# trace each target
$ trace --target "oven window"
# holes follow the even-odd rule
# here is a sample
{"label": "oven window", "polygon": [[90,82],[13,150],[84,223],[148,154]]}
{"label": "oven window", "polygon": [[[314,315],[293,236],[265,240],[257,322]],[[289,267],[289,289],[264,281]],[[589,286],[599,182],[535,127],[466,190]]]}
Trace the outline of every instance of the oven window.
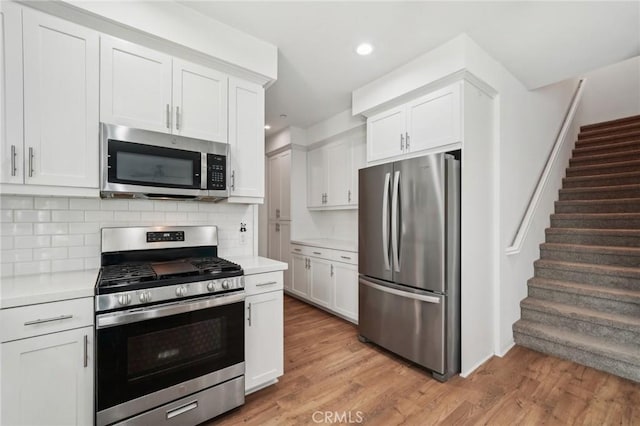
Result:
{"label": "oven window", "polygon": [[244,301],[230,304],[104,328],[96,330],[97,402],[98,411],[103,410],[186,381],[244,362]]}
{"label": "oven window", "polygon": [[187,185],[192,185],[194,170],[194,165],[193,161],[184,159],[163,157],[154,155],[133,153],[129,152],[117,152],[117,175],[118,180],[126,181],[162,184]]}

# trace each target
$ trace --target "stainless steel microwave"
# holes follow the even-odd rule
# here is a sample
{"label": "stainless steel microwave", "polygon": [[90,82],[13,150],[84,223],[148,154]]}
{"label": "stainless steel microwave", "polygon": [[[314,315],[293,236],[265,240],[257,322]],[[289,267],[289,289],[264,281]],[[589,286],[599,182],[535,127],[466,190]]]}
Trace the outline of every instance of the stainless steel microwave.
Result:
{"label": "stainless steel microwave", "polygon": [[156,198],[187,199],[217,201],[228,197],[227,176],[228,144],[220,143],[109,124],[101,122],[101,198]]}

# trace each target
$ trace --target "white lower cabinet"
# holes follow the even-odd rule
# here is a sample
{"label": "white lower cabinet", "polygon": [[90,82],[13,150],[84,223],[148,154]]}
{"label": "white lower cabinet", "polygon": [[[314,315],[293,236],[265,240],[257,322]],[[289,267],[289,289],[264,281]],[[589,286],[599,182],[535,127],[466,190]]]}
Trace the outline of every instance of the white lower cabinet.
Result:
{"label": "white lower cabinet", "polygon": [[94,328],[91,326],[82,328],[54,333],[8,342],[2,344],[2,418],[1,425],[93,425],[93,397],[94,393],[93,344]]}
{"label": "white lower cabinet", "polygon": [[358,278],[357,253],[292,244],[291,264],[292,270],[291,275],[292,279],[291,288],[287,292],[301,299],[308,301],[329,311],[337,314],[353,322],[358,322]]}
{"label": "white lower cabinet", "polygon": [[282,271],[250,275],[245,277],[246,282],[245,287],[247,294],[245,301],[246,320],[245,325],[245,393],[250,393],[274,383],[283,374],[284,352],[283,329],[283,276]]}

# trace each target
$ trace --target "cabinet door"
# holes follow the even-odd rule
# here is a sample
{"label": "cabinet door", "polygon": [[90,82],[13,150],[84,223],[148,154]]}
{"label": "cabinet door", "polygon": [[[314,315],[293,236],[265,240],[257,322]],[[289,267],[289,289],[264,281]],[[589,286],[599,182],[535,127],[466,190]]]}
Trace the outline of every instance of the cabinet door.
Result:
{"label": "cabinet door", "polygon": [[455,84],[427,95],[407,104],[407,131],[410,138],[408,142],[410,152],[417,152],[461,141],[461,98],[460,83]]}
{"label": "cabinet door", "polygon": [[24,339],[2,344],[2,389],[2,424],[13,425],[93,425],[93,397],[94,393],[93,378],[93,327],[83,328]]}
{"label": "cabinet door", "polygon": [[350,140],[346,141],[324,147],[326,154],[324,169],[327,181],[326,198],[325,206],[344,206],[349,204],[349,199],[351,168],[351,157]]}
{"label": "cabinet door", "polygon": [[234,78],[229,78],[229,122],[230,168],[230,197],[229,202],[247,202],[241,198],[234,201],[233,197],[247,197],[264,198],[264,89],[258,85]]}
{"label": "cabinet door", "polygon": [[309,276],[307,266],[307,258],[296,254],[291,254],[291,278],[292,276],[291,290],[293,293],[303,297],[308,297],[309,293]]}
{"label": "cabinet door", "polygon": [[332,309],[333,299],[332,277],[334,272],[330,261],[317,258],[310,258],[310,274],[311,288],[310,297],[315,303]]}
{"label": "cabinet door", "polygon": [[101,41],[100,86],[100,121],[108,123],[167,133],[171,133],[171,95],[172,85],[171,74],[172,70],[171,57],[150,49],[125,41],[102,35]]}
{"label": "cabinet door", "polygon": [[173,59],[173,126],[173,133],[189,137],[227,143],[227,93],[228,79],[227,75],[205,67],[178,59]]}
{"label": "cabinet door", "polygon": [[405,120],[405,110],[403,105],[373,116],[367,120],[367,159],[369,162],[394,157],[400,155],[404,152]]}
{"label": "cabinet door", "polygon": [[281,290],[246,297],[245,306],[247,311],[245,327],[245,391],[249,391],[279,377],[283,374],[283,295]]}
{"label": "cabinet door", "polygon": [[30,184],[87,187],[98,187],[99,105],[99,33],[78,25],[28,9],[23,9],[24,94],[25,182]]}
{"label": "cabinet door", "polygon": [[348,201],[349,205],[356,206],[358,205],[358,183],[359,169],[365,167],[366,163],[366,144],[364,138],[360,138],[351,144],[351,164],[349,180],[350,178],[350,188],[348,196]]}
{"label": "cabinet door", "polygon": [[290,203],[291,195],[291,152],[289,151],[280,155],[279,165],[280,173],[279,171],[280,185],[280,220],[291,220],[290,208],[291,202]]}
{"label": "cabinet door", "polygon": [[325,179],[327,173],[325,169],[325,151],[322,147],[308,151],[307,156],[307,186],[308,198],[307,203],[308,207],[320,207],[324,206],[324,195],[326,191],[326,183]]}
{"label": "cabinet door", "polygon": [[273,222],[268,224],[268,258],[276,260],[280,260],[281,247],[280,240],[280,224],[276,222]]}
{"label": "cabinet door", "polygon": [[355,321],[358,319],[358,269],[357,265],[350,265],[337,262],[333,264],[334,268],[333,280],[334,300],[334,310],[340,314]]}
{"label": "cabinet door", "polygon": [[287,289],[291,289],[291,261],[290,254],[291,250],[290,241],[290,222],[280,222],[280,256],[279,260],[288,264],[289,268],[283,271],[284,279],[284,287]]}
{"label": "cabinet door", "polygon": [[7,183],[23,183],[24,179],[23,168],[23,111],[22,30],[22,10],[17,4],[9,2],[2,2],[0,10],[0,182]]}
{"label": "cabinet door", "polygon": [[281,213],[281,168],[281,160],[280,156],[268,157],[268,185],[269,189],[268,198],[268,203],[269,220],[279,220]]}

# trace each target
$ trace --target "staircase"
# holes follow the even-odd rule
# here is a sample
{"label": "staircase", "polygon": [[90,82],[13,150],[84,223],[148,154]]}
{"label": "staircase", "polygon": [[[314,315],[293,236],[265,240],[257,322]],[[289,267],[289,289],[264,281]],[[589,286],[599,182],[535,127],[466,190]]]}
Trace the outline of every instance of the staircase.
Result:
{"label": "staircase", "polygon": [[555,214],[551,214],[551,227],[546,230],[546,241],[540,247],[540,259],[534,263],[535,275],[528,282],[528,297],[521,302],[521,319],[513,325],[515,343],[520,345],[640,382],[640,115],[582,127],[555,206]]}

